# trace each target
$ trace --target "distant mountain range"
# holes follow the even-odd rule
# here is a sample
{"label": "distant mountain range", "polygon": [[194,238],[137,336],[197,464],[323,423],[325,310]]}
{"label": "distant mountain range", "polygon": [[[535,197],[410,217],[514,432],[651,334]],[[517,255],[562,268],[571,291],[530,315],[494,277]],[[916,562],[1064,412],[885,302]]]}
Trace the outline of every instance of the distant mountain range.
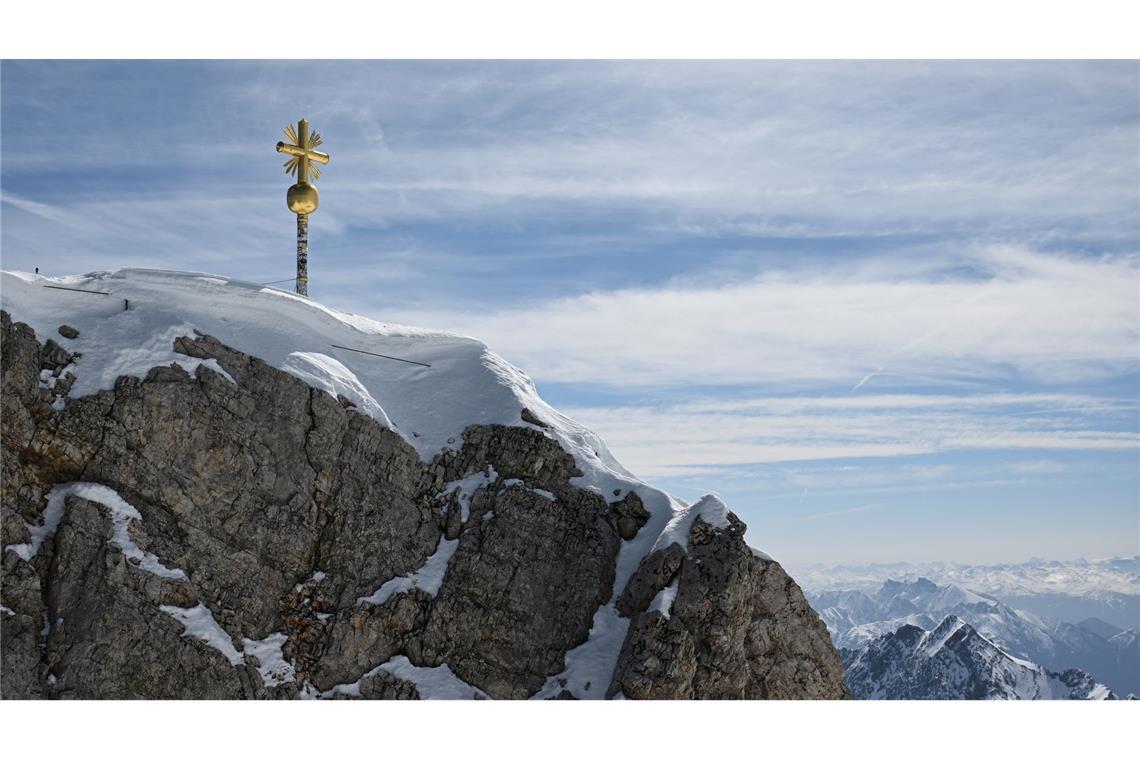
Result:
{"label": "distant mountain range", "polygon": [[1081,699],[1115,699],[1113,692],[1081,670],[1071,669],[1061,673],[1052,672],[1033,663],[1012,657],[955,615],[949,615],[930,631],[909,624],[871,640],[860,650],[844,650],[847,685],[857,699],[981,699],[1006,700]]}
{"label": "distant mountain range", "polygon": [[1121,630],[1140,628],[1140,555],[1130,557],[1089,560],[1082,559],[1066,561],[1034,559],[1021,563],[986,565],[969,565],[949,562],[852,565],[821,565],[791,566],[789,570],[804,588],[816,592],[852,589],[873,590],[888,579],[911,580],[924,577],[938,584],[952,584],[999,600],[1016,609],[1051,619],[1073,623],[1094,617],[1107,622]]}
{"label": "distant mountain range", "polygon": [[[1025,694],[1085,694],[1105,697],[1110,689],[1122,696],[1140,692],[1140,644],[1136,629],[1123,630],[1097,617],[1074,623],[1050,620],[1011,606],[991,596],[953,584],[938,584],[927,578],[904,581],[890,579],[871,589],[849,588],[807,592],[808,598],[822,617],[848,666],[847,684],[857,696],[889,694],[894,698],[905,698],[890,690],[896,686],[918,699],[924,678],[930,679],[928,699],[947,694],[942,670],[928,670],[916,647],[930,655],[933,638],[919,641],[920,635],[942,629],[950,619],[955,629],[969,628],[951,642],[957,646],[960,639],[969,639],[949,657],[970,676],[956,686],[961,699],[984,693],[990,698],[1030,698]],[[1042,681],[1056,676],[1077,692],[1066,692],[1053,681]],[[1102,684],[1106,687],[1099,691],[1089,683]],[[1038,698],[1067,698],[1071,696],[1043,696]],[[1027,675],[1026,667],[1038,675]]]}

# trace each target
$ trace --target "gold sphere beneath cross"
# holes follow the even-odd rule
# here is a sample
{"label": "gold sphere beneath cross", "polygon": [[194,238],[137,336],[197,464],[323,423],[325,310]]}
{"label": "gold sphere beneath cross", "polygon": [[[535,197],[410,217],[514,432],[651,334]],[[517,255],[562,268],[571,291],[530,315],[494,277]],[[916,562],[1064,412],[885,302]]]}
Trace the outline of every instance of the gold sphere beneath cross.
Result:
{"label": "gold sphere beneath cross", "polygon": [[308,183],[296,183],[287,190],[287,204],[290,210],[297,214],[309,214],[318,209],[319,197],[316,187]]}

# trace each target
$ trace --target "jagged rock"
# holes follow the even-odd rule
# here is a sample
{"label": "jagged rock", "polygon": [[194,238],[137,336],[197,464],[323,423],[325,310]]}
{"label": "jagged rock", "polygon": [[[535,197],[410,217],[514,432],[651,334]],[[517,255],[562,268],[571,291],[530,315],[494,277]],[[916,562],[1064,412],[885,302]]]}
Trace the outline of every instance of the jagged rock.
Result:
{"label": "jagged rock", "polygon": [[617,602],[617,609],[621,615],[628,617],[645,611],[654,597],[671,581],[680,568],[686,552],[679,544],[673,543],[667,547],[650,553],[642,560],[637,570],[628,582]]}
{"label": "jagged rock", "polygon": [[746,696],[759,699],[831,699],[850,696],[847,688],[842,684],[843,666],[840,657],[826,636],[826,627],[806,600],[800,588],[786,573],[778,562],[753,556],[755,572],[753,614],[747,633],[748,663],[753,685]]}
{"label": "jagged rock", "polygon": [[46,675],[43,671],[41,646],[46,617],[43,601],[43,591],[39,575],[33,564],[22,560],[14,553],[5,552],[3,558],[3,602],[5,609],[0,612],[0,642],[2,649],[0,660],[0,697],[7,699],[25,699],[45,696]]}
{"label": "jagged rock", "polygon": [[464,444],[460,452],[444,452],[441,463],[455,479],[482,470],[491,462],[499,476],[505,479],[522,479],[529,486],[545,489],[557,493],[569,487],[568,480],[583,475],[572,456],[563,450],[555,440],[529,428],[490,425],[469,427],[464,432]]}
{"label": "jagged rock", "polygon": [[696,652],[693,638],[680,620],[655,611],[649,614],[640,614],[631,623],[620,657],[614,680],[606,694],[610,697],[620,694],[627,698],[648,699],[694,699],[694,680],[697,674]]}
{"label": "jagged rock", "polygon": [[385,662],[406,649],[412,635],[423,629],[432,597],[417,588],[408,593],[395,595],[380,606],[367,604],[339,613],[330,628],[323,654],[311,672],[311,679],[318,689],[325,691],[338,684],[352,682],[381,662]]}
{"label": "jagged rock", "polygon": [[58,333],[63,337],[69,339],[75,339],[80,335],[80,331],[75,328],[65,324],[59,326]]}
{"label": "jagged rock", "polygon": [[[0,442],[5,453],[21,451],[36,431],[38,419],[48,414],[46,403],[42,405],[39,390],[40,357],[42,349],[30,327],[22,323],[13,323],[6,311],[0,310],[0,326],[4,339],[0,346],[0,372],[4,378],[0,396]],[[28,498],[17,498],[17,484],[24,485],[24,479],[19,477],[19,461],[11,456],[0,457],[4,476],[0,485],[4,496],[3,545],[22,542],[23,522],[34,518],[34,513],[27,511],[32,500]],[[9,516],[22,517],[13,522]]]}
{"label": "jagged rock", "polygon": [[180,585],[133,567],[120,552],[107,544],[111,534],[110,519],[99,505],[80,499],[71,499],[58,530],[48,580],[46,623],[49,627],[45,663],[49,682],[48,695],[54,698],[189,698],[230,699],[253,695],[253,686],[243,666],[234,667],[198,639],[182,636],[182,625],[159,609],[159,605],[194,606],[193,592],[169,588]]}
{"label": "jagged rock", "polygon": [[[54,486],[83,481],[105,485],[138,511],[127,530],[135,545],[186,577],[165,577],[149,572],[110,540],[115,529],[106,506],[70,496],[57,527],[26,560],[10,549],[3,553],[1,688],[5,697],[285,698],[358,682],[361,697],[422,697],[414,685],[374,669],[398,654],[420,668],[446,664],[456,676],[493,697],[530,697],[566,667],[566,652],[587,640],[595,614],[613,595],[618,551],[645,523],[650,514],[634,492],[611,505],[599,493],[572,485],[581,469],[555,439],[534,426],[469,426],[460,443],[425,463],[404,438],[326,392],[205,335],[177,338],[173,348],[188,357],[215,360],[230,378],[202,364],[190,373],[178,364],[151,368],[142,378],[121,376],[112,388],[56,406],[40,390],[40,369],[58,370],[74,358],[50,341],[41,347],[32,331],[2,312],[3,546],[30,543],[29,524],[41,530],[48,495]],[[741,538],[742,524],[719,529],[696,521],[686,551],[672,546],[645,562],[620,599],[631,625],[610,692],[633,697],[842,696],[841,673],[824,628],[777,565],[754,558]],[[364,601],[390,580],[414,576],[446,543],[449,560],[428,588],[409,581],[377,605]],[[198,606],[217,628],[214,646],[191,634],[172,612]],[[489,477],[463,510],[445,486],[479,472]],[[679,584],[670,617],[646,607],[671,578]],[[268,640],[280,643],[285,669],[246,648]]]}
{"label": "jagged rock", "polygon": [[[359,698],[373,700],[420,700],[420,695],[416,686],[412,683],[395,677],[388,673],[382,671],[364,677],[359,680]],[[344,695],[337,695],[336,699],[350,699],[355,697]]]}
{"label": "jagged rock", "polygon": [[463,527],[462,510],[457,494],[452,494],[449,498],[445,509],[444,526],[444,538],[447,540],[453,540],[458,538]]}
{"label": "jagged rock", "polygon": [[48,339],[42,350],[41,357],[41,369],[56,370],[61,369],[71,363],[73,359],[72,354],[58,344],[53,339]]}
{"label": "jagged rock", "polygon": [[548,424],[539,418],[528,408],[524,407],[521,411],[520,416],[523,421],[543,428],[549,428]]}
{"label": "jagged rock", "polygon": [[180,364],[173,363],[169,366],[157,366],[150,369],[145,377],[144,382],[150,383],[181,382],[189,381],[191,379],[189,374]]}
{"label": "jagged rock", "polygon": [[[742,540],[744,525],[729,514],[730,530],[717,529],[699,518],[694,521],[679,572],[677,590],[670,611],[648,610],[633,615],[608,694],[621,693],[628,698],[671,699],[836,699],[850,696],[842,683],[843,665],[829,641],[825,627],[779,564],[755,555]],[[650,556],[634,578],[638,592],[623,596],[626,610],[643,609],[650,589],[663,587],[678,556],[673,543],[668,550]]]}
{"label": "jagged rock", "polygon": [[410,650],[430,666],[446,662],[460,678],[477,685],[492,697],[526,697],[535,692],[548,677],[563,670],[563,653],[586,639],[595,610],[608,599],[614,582],[614,568],[619,542],[608,521],[609,507],[602,498],[588,491],[566,489],[556,503],[518,487],[504,491],[494,501],[494,520],[475,520],[462,535],[447,576],[464,579],[461,583],[444,583],[430,612],[427,626]]}
{"label": "jagged rock", "polygon": [[619,534],[623,540],[632,540],[649,519],[650,515],[639,496],[634,492],[630,490],[623,499],[614,505],[615,512],[617,516],[616,525]]}

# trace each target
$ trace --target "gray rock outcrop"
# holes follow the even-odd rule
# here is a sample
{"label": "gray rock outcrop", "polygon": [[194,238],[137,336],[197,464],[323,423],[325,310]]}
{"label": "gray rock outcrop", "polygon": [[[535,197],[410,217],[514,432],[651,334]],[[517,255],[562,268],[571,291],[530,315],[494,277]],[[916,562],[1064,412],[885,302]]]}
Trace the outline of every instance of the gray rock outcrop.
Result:
{"label": "gray rock outcrop", "polygon": [[[846,693],[834,679],[842,676],[842,665],[827,636],[826,627],[807,603],[800,590],[776,562],[755,555],[742,540],[745,526],[730,513],[728,530],[717,529],[698,518],[692,526],[687,553],[676,544],[647,556],[619,599],[618,610],[633,616],[609,693],[621,693],[628,698],[775,699],[815,699],[842,698]],[[648,609],[650,600],[669,584],[676,583],[674,599],[669,610]]]}
{"label": "gray rock outcrop", "polygon": [[[426,673],[442,672],[493,698],[529,698],[565,668],[565,653],[587,640],[595,613],[613,594],[619,549],[642,530],[650,516],[635,493],[613,502],[570,481],[582,473],[541,423],[467,428],[460,447],[425,463],[403,438],[329,394],[206,335],[176,340],[175,351],[189,358],[213,359],[230,377],[199,364],[192,373],[178,365],[154,367],[144,378],[120,377],[113,389],[78,398],[67,396],[77,356],[2,313],[2,587],[0,685],[4,698],[292,698],[300,696],[411,698],[428,697],[417,684],[376,668],[400,654]],[[842,665],[821,622],[777,563],[755,556],[743,541],[744,525],[733,518],[727,530],[696,520],[684,549],[676,544],[645,558],[616,603],[630,625],[607,693],[642,698],[842,698]],[[481,472],[487,480],[462,506],[450,485]],[[671,610],[651,609],[651,602],[668,584],[676,584]],[[441,576],[427,581],[426,567],[437,567]],[[60,494],[70,483],[94,485]]]}

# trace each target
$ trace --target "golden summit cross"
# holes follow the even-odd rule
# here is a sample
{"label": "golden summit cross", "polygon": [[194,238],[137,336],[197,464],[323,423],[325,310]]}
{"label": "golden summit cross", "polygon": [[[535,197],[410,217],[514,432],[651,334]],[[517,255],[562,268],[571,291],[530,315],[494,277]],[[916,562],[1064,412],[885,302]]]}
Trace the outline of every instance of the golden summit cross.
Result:
{"label": "golden summit cross", "polygon": [[297,272],[294,291],[299,295],[308,296],[307,250],[308,246],[308,215],[318,209],[319,197],[317,190],[310,182],[310,174],[314,182],[320,177],[320,169],[312,163],[329,164],[330,155],[314,150],[324,142],[318,132],[310,131],[308,120],[300,119],[295,130],[291,124],[284,128],[284,134],[291,142],[278,141],[276,145],[277,152],[291,156],[284,164],[286,173],[297,177],[297,182],[287,190],[287,205],[297,216]]}

